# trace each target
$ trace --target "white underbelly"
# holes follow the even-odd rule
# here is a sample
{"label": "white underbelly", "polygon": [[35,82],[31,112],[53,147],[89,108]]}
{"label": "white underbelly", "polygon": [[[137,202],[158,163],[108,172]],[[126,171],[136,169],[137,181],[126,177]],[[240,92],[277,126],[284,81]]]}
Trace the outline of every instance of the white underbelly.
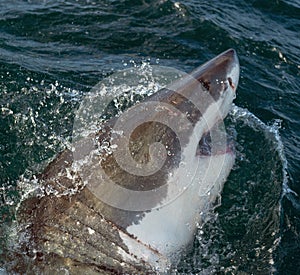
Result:
{"label": "white underbelly", "polygon": [[[197,225],[202,222],[200,213],[207,210],[211,204],[221,192],[225,181],[234,163],[234,155],[230,153],[206,157],[195,157],[194,165],[198,165],[195,173],[191,182],[187,187],[177,198],[172,201],[166,201],[158,208],[154,209],[150,212],[146,213],[142,220],[138,224],[134,224],[126,228],[128,233],[132,234],[141,242],[146,245],[150,245],[154,249],[164,256],[172,260],[184,248],[193,240]],[[169,178],[169,184],[176,184],[179,182],[191,180],[191,179],[178,168],[176,172],[173,176]],[[132,253],[135,254],[134,247],[131,247]]]}

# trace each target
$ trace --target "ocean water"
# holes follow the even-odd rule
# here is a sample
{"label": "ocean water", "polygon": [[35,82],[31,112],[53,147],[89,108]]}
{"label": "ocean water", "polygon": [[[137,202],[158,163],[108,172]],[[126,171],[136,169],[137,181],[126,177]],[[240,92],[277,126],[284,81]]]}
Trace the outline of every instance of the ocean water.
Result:
{"label": "ocean water", "polygon": [[9,229],[14,219],[14,212],[25,191],[17,183],[20,178],[29,178],[39,170],[41,165],[61,151],[70,140],[75,111],[85,94],[104,77],[122,69],[143,64],[167,66],[188,72],[228,48],[233,48],[238,52],[241,68],[241,75],[235,103],[226,121],[228,130],[235,137],[237,156],[236,163],[213,213],[207,213],[206,222],[199,229],[189,253],[184,256],[177,268],[178,274],[300,274],[300,137],[300,1],[281,1],[172,1],[168,0],[152,1],[83,1],[42,1],[0,0],[0,229],[0,267],[5,264],[5,256],[8,252]]}

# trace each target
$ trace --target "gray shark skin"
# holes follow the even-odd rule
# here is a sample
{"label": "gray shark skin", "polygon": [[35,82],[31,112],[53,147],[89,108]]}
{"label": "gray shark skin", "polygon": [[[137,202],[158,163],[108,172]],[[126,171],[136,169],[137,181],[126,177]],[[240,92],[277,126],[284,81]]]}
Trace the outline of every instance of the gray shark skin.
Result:
{"label": "gray shark skin", "polygon": [[[74,153],[67,149],[58,155],[37,178],[47,192],[40,196],[32,196],[23,201],[18,210],[17,216],[19,227],[19,252],[11,252],[8,257],[9,264],[7,271],[23,274],[154,274],[167,272],[178,260],[182,252],[193,239],[197,226],[201,222],[199,213],[217,198],[234,163],[234,155],[230,148],[213,150],[209,144],[207,136],[217,123],[226,116],[234,99],[239,77],[239,64],[235,51],[230,49],[198,68],[189,75],[145,99],[142,104],[158,102],[163,106],[168,105],[186,115],[174,118],[179,125],[184,125],[187,119],[191,127],[178,127],[175,131],[160,121],[169,114],[170,110],[149,111],[144,123],[135,129],[130,137],[130,151],[136,163],[145,164],[151,162],[150,144],[162,143],[169,151],[161,168],[153,173],[142,175],[125,172],[113,154],[102,154],[93,157],[90,165],[84,168],[81,174],[71,169],[74,162]],[[77,154],[84,154],[92,148],[86,145],[96,138],[99,146],[105,141],[109,142],[113,128],[118,118],[114,117],[107,121],[100,131],[94,136],[77,144]],[[158,190],[156,196],[148,195],[139,201],[138,197],[134,200],[134,205],[146,204],[145,208],[131,209],[130,195],[116,193],[106,185],[103,170],[116,185],[132,191],[148,194],[147,191]],[[173,200],[169,200],[172,188],[175,185],[187,187]],[[191,159],[188,167],[182,168],[181,164],[184,159]],[[100,200],[99,196],[107,199],[112,198],[116,205],[111,205],[106,201]],[[75,190],[72,195],[65,195],[65,190]],[[194,170],[192,177],[188,175],[190,170]],[[192,136],[198,137],[196,143]],[[96,168],[101,164],[101,170]],[[179,142],[178,135],[182,137]]]}

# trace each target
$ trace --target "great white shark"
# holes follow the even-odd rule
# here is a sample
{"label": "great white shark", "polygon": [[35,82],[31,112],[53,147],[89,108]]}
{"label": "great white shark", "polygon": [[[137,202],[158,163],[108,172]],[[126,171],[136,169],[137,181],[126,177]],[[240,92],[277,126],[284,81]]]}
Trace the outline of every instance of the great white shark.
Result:
{"label": "great white shark", "polygon": [[[150,96],[135,106],[122,117],[111,117],[96,134],[79,141],[72,150],[67,149],[60,153],[36,178],[42,187],[38,195],[33,194],[22,202],[17,213],[19,246],[17,250],[9,252],[7,270],[25,274],[98,274],[153,274],[167,272],[177,261],[193,239],[198,225],[202,223],[200,213],[206,211],[220,193],[234,163],[234,152],[225,140],[224,133],[216,127],[226,116],[231,107],[238,84],[239,74],[239,64],[236,52],[230,49],[209,61],[178,81]],[[116,131],[130,119],[139,125],[128,136],[122,139],[123,131]],[[113,148],[110,153],[105,150],[97,150],[105,143],[108,148]],[[74,165],[79,163],[81,171],[74,169]],[[117,151],[127,146],[128,148],[120,151],[118,156]],[[132,170],[126,171],[126,165]],[[98,154],[90,154],[96,150]]]}

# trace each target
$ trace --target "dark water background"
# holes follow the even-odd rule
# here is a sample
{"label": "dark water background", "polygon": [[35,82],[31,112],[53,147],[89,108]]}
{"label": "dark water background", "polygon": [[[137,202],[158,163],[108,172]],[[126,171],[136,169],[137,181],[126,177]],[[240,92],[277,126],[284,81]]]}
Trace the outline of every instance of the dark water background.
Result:
{"label": "dark water background", "polygon": [[[300,1],[191,1],[178,2],[169,0],[151,1],[6,1],[0,0],[0,207],[0,219],[3,228],[9,225],[13,217],[13,210],[23,193],[17,188],[17,179],[21,176],[29,177],[37,165],[56,154],[71,135],[74,111],[83,95],[105,76],[132,63],[139,64],[144,61],[176,68],[187,72],[226,49],[235,48],[239,56],[241,67],[241,77],[235,104],[250,111],[246,114],[234,115],[229,124],[234,125],[238,134],[238,163],[222,194],[222,205],[217,209],[219,219],[210,223],[208,230],[199,233],[193,252],[184,260],[179,269],[182,273],[221,274],[268,274],[264,268],[273,266],[278,274],[300,274],[300,184],[299,180],[300,156]],[[262,246],[274,249],[274,264],[270,263],[254,244],[256,239]],[[262,228],[264,216],[276,234],[276,247],[268,242],[268,234],[264,235],[266,228]],[[279,224],[271,217],[282,189],[283,195],[279,203],[281,207]],[[255,120],[250,113],[255,114],[261,121]],[[5,251],[2,239],[0,252]],[[264,214],[265,206],[269,210]]]}

